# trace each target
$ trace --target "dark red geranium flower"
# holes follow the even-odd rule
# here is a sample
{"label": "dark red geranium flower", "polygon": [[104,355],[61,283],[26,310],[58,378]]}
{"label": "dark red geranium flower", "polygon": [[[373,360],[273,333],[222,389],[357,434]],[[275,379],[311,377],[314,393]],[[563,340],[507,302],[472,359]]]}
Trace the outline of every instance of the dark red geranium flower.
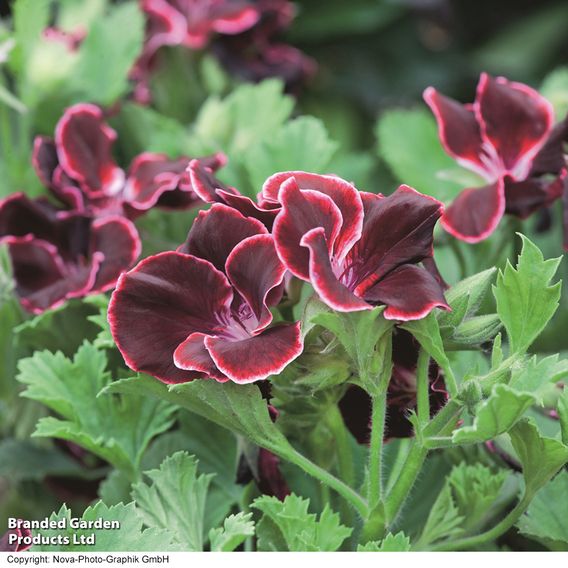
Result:
{"label": "dark red geranium flower", "polygon": [[[34,144],[33,163],[39,178],[61,202],[71,209],[88,212],[97,216],[112,214],[125,214],[133,219],[154,206],[185,208],[195,205],[199,200],[192,190],[186,170],[190,157],[185,156],[175,159],[156,153],[142,153],[134,159],[127,175],[116,163],[112,156],[112,146],[117,134],[106,124],[101,108],[88,104],[77,104],[67,109],[57,125],[54,138],[37,137]],[[225,158],[221,153],[201,160],[213,171],[225,164]]]}
{"label": "dark red geranium flower", "polygon": [[289,27],[295,16],[294,5],[287,0],[259,0],[257,4],[260,16],[259,21],[244,32],[234,35],[220,35],[213,40],[212,48],[222,64],[229,72],[246,80],[256,82],[271,77],[278,77],[283,80],[289,92],[296,92],[317,70],[316,62],[296,48],[277,40]]}
{"label": "dark red geranium flower", "polygon": [[18,538],[28,537],[32,537],[32,532],[26,528],[21,528],[9,529],[0,539],[0,552],[21,552],[30,548],[32,544],[18,544]]}
{"label": "dark red geranium flower", "polygon": [[134,225],[124,217],[112,216],[94,220],[90,216],[74,211],[61,211],[43,199],[31,200],[23,194],[18,193],[0,201],[0,244],[7,244],[13,267],[17,293],[24,308],[33,313],[39,313],[63,304],[66,299],[104,292],[113,287],[120,273],[128,269],[140,254],[140,241]]}
{"label": "dark red geranium flower", "polygon": [[253,382],[278,373],[302,352],[302,342],[299,323],[271,326],[272,315],[269,309],[280,301],[285,268],[277,256],[272,238],[262,224],[222,204],[214,204],[208,212],[200,212],[190,231],[186,242],[175,252],[166,252],[145,259],[120,279],[109,306],[109,320],[113,336],[126,362],[132,369],[150,374],[167,383],[179,383],[206,376],[222,382],[229,380],[239,383]]}
{"label": "dark red geranium flower", "polygon": [[463,105],[439,93],[431,87],[424,92],[424,98],[437,119],[441,141],[447,153],[461,165],[477,173],[487,181],[487,186],[465,189],[446,210],[441,222],[444,228],[459,239],[474,243],[487,238],[496,228],[505,212],[524,218],[540,208],[548,206],[562,195],[566,173],[562,147],[567,129],[565,121],[553,129],[554,114],[551,104],[537,92],[526,85],[509,81],[502,77],[494,78],[482,73],[477,89],[476,98],[473,104]]}
{"label": "dark red geranium flower", "polygon": [[203,48],[207,43],[211,35],[215,33],[228,34],[237,34],[253,26],[259,20],[259,13],[254,2],[247,0],[141,0],[141,6],[147,17],[147,30],[146,49],[154,52],[163,45],[185,45],[193,49]]}
{"label": "dark red geranium flower", "polygon": [[408,320],[423,318],[435,307],[449,309],[445,301],[441,283],[419,263],[433,257],[433,229],[444,208],[441,203],[406,186],[402,186],[393,194],[387,197],[358,191],[354,186],[338,177],[300,172],[283,172],[273,176],[265,183],[259,203],[262,208],[279,202],[282,207],[274,222],[273,233],[278,254],[289,271],[300,279],[311,282],[321,299],[332,308],[339,311],[356,311],[370,309],[377,305],[386,305],[385,317],[389,319]]}
{"label": "dark red geranium flower", "polygon": [[[416,409],[416,369],[419,345],[410,333],[397,327],[393,334],[393,370],[388,389],[387,398],[387,416],[385,430],[385,439],[411,437],[413,433],[413,428],[408,416],[411,411]],[[369,443],[371,428],[371,400],[368,394],[362,389],[356,386],[351,386],[339,403],[339,407],[347,427],[359,443],[365,444]],[[432,361],[429,368],[430,392],[430,411],[432,417],[446,404],[448,397],[443,380],[442,374],[436,363]]]}

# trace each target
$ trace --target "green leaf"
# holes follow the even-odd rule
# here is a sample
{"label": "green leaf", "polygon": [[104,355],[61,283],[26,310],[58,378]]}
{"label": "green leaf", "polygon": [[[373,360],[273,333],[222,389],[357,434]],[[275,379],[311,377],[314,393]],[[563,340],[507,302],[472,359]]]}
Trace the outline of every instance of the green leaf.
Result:
{"label": "green leaf", "polygon": [[96,325],[100,330],[93,342],[94,346],[99,349],[111,349],[115,347],[114,340],[110,331],[110,326],[108,322],[107,312],[108,312],[109,297],[103,294],[94,296],[90,296],[84,299],[83,302],[96,308],[99,312],[92,315],[87,316],[87,320]]}
{"label": "green leaf", "polygon": [[283,502],[274,497],[264,496],[256,499],[250,506],[261,511],[263,515],[257,526],[258,544],[259,550],[268,551],[291,551],[295,552],[310,551],[326,551],[330,552],[338,550],[345,539],[351,535],[352,530],[340,524],[339,514],[332,512],[327,505],[318,519],[316,515],[308,512],[309,501],[291,493]]}
{"label": "green leaf", "polygon": [[502,326],[501,320],[497,314],[487,314],[470,318],[462,322],[459,326],[455,328],[451,338],[451,345],[462,347],[469,347],[483,344],[494,339]]}
{"label": "green leaf", "polygon": [[371,541],[363,545],[359,545],[356,552],[405,552],[410,551],[410,539],[402,531],[395,534],[389,533],[385,538],[380,541]]}
{"label": "green leaf", "polygon": [[556,390],[556,383],[568,376],[568,360],[559,360],[559,355],[555,354],[539,360],[536,355],[529,360],[527,365],[519,369],[515,367],[512,371],[509,386],[519,392],[524,392],[532,394],[536,399],[539,404],[543,405],[543,397],[552,390]]}
{"label": "green leaf", "polygon": [[191,139],[188,129],[176,120],[161,114],[151,108],[138,105],[133,103],[124,102],[118,118],[121,135],[121,146],[126,145],[130,158],[143,151],[165,153],[173,159],[184,154],[201,153],[200,148],[193,149],[191,145]]}
{"label": "green leaf", "polygon": [[558,306],[561,290],[561,281],[551,286],[550,282],[557,270],[561,258],[545,260],[537,246],[524,236],[520,235],[523,242],[522,251],[518,260],[516,270],[508,261],[504,270],[499,272],[493,291],[497,304],[497,311],[507,331],[512,353],[522,353],[526,351],[553,316]]}
{"label": "green leaf", "polygon": [[273,79],[261,82],[257,85],[244,84],[239,87],[223,100],[216,97],[210,98],[202,107],[195,123],[194,132],[200,139],[208,143],[208,151],[222,150],[228,152],[230,156],[240,157],[241,153],[247,151],[251,146],[259,141],[273,136],[274,132],[282,125],[291,114],[294,104],[292,98],[283,94],[283,86],[280,81]]}
{"label": "green leaf", "polygon": [[372,310],[347,313],[326,311],[318,313],[311,317],[311,322],[321,326],[333,333],[341,344],[353,362],[358,374],[356,381],[371,394],[380,392],[385,389],[391,374],[392,364],[390,351],[391,347],[391,332],[393,325],[392,321],[387,320],[382,316],[384,308],[380,307]]}
{"label": "green leaf", "polygon": [[447,480],[460,516],[464,519],[462,526],[465,530],[470,531],[480,527],[488,513],[498,500],[499,495],[509,474],[506,470],[493,471],[481,464],[469,465],[464,462],[453,468]]}
{"label": "green leaf", "polygon": [[30,58],[32,53],[40,39],[43,31],[48,26],[49,16],[50,0],[16,0],[13,4],[12,11],[13,15],[14,37],[16,41],[16,45],[10,55],[10,60],[14,68],[18,71],[25,73],[25,68]]}
{"label": "green leaf", "polygon": [[266,402],[262,397],[257,385],[238,385],[230,382],[221,383],[211,380],[199,380],[181,384],[168,386],[155,379],[143,375],[117,381],[106,387],[105,392],[152,396],[171,402],[187,409],[223,427],[248,438],[258,445],[283,456],[296,452],[270,418]]}
{"label": "green leaf", "polygon": [[492,389],[491,395],[478,406],[473,425],[462,427],[454,432],[452,438],[454,443],[459,444],[479,443],[491,440],[499,435],[508,431],[522,416],[531,405],[535,403],[535,398],[530,393],[520,393],[503,384],[496,384]]}
{"label": "green leaf", "polygon": [[523,473],[527,494],[533,495],[551,479],[568,461],[568,447],[556,439],[543,437],[534,421],[530,419],[523,419],[517,423],[509,433],[514,450],[523,467]]}
{"label": "green leaf", "polygon": [[419,191],[433,196],[443,201],[448,201],[454,198],[463,188],[483,185],[483,180],[457,165],[455,161],[445,153],[439,140],[437,128],[433,115],[425,107],[408,110],[391,110],[383,114],[377,125],[376,132],[379,144],[379,152],[399,181],[409,184]]}
{"label": "green leaf", "polygon": [[79,348],[85,339],[90,340],[95,339],[99,327],[90,321],[90,316],[97,314],[97,309],[89,302],[75,300],[69,302],[58,308],[46,311],[25,321],[15,329],[16,339],[19,345],[34,351],[47,350],[54,352],[60,351],[66,356],[71,357]]}
{"label": "green leaf", "polygon": [[319,120],[309,116],[297,118],[285,124],[269,138],[252,147],[245,157],[245,165],[248,171],[253,187],[260,189],[267,178],[276,172],[294,170],[299,170],[317,173],[326,173],[331,159],[339,145],[330,139],[323,123]]}
{"label": "green leaf", "polygon": [[422,548],[435,542],[459,536],[463,532],[462,523],[464,519],[454,501],[450,485],[445,485],[435,502],[427,519],[416,547]]}
{"label": "green leaf", "polygon": [[82,476],[84,471],[76,461],[56,448],[41,447],[28,441],[6,438],[0,442],[0,476],[15,482],[22,480],[36,480],[41,481],[46,476]]}
{"label": "green leaf", "polygon": [[[65,551],[114,552],[171,551],[180,550],[179,545],[173,542],[171,534],[165,530],[159,530],[152,528],[143,529],[143,523],[133,502],[126,505],[122,503],[109,507],[100,501],[94,505],[87,508],[81,517],[82,521],[93,522],[99,520],[118,523],[119,528],[107,529],[97,529],[93,528],[77,529],[70,527],[70,522],[74,515],[64,504],[58,512],[51,515],[50,520],[57,521],[65,520],[67,528],[42,530],[41,534],[46,537],[59,537],[68,539],[68,543],[51,545],[34,545],[30,551],[35,552],[43,551],[52,552]],[[82,539],[94,535],[94,544],[76,542]]]}
{"label": "green leaf", "polygon": [[235,515],[231,515],[225,519],[224,523],[222,528],[212,529],[209,533],[209,538],[212,552],[229,552],[233,551],[244,542],[246,538],[254,535],[254,523],[251,519],[252,513],[246,514],[242,512]]}
{"label": "green leaf", "polygon": [[400,327],[410,332],[417,340],[420,344],[436,362],[444,372],[448,379],[455,381],[449,360],[445,352],[444,347],[436,314],[432,312],[425,318],[418,320],[407,322]]}
{"label": "green leaf", "polygon": [[524,534],[546,542],[553,541],[559,541],[564,544],[563,550],[568,550],[568,516],[566,512],[568,508],[568,471],[562,471],[549,483],[539,490],[525,513],[518,522],[518,528]]}
{"label": "green leaf", "polygon": [[177,452],[162,463],[159,469],[148,471],[144,473],[152,481],[151,485],[141,482],[134,485],[132,494],[145,525],[158,529],[167,529],[173,534],[176,541],[183,545],[184,549],[188,551],[203,551],[204,530],[203,524],[207,494],[212,475],[197,475],[197,460],[186,452]]}
{"label": "green leaf", "polygon": [[25,114],[28,110],[25,104],[23,103],[4,86],[0,84],[0,102],[6,105],[13,110],[21,114]]}
{"label": "green leaf", "polygon": [[127,475],[121,471],[114,469],[99,486],[98,491],[98,495],[103,502],[107,505],[114,505],[120,503],[129,502],[131,499],[131,481]]}
{"label": "green leaf", "polygon": [[557,120],[562,120],[564,116],[568,113],[568,67],[561,67],[556,69],[546,76],[539,90],[542,95],[552,103]]}
{"label": "green leaf", "polygon": [[94,21],[86,38],[79,49],[78,58],[71,79],[71,88],[76,89],[81,98],[104,105],[110,105],[129,90],[128,74],[142,49],[144,37],[144,17],[136,2],[130,1],[112,7],[108,14]]}
{"label": "green leaf", "polygon": [[174,407],[163,402],[132,396],[127,397],[97,396],[100,391],[112,380],[106,369],[107,362],[105,354],[86,341],[78,351],[73,360],[66,358],[61,352],[51,353],[47,351],[37,352],[31,357],[20,360],[18,380],[27,386],[23,396],[43,403],[65,419],[47,417],[40,420],[34,435],[60,438],[75,442],[133,476],[137,473],[141,457],[152,438],[171,427]]}
{"label": "green leaf", "polygon": [[445,292],[446,299],[452,310],[448,312],[444,311],[439,313],[438,319],[441,327],[446,325],[454,327],[458,326],[466,317],[474,316],[477,312],[490,287],[492,282],[497,268],[491,268],[460,281]]}

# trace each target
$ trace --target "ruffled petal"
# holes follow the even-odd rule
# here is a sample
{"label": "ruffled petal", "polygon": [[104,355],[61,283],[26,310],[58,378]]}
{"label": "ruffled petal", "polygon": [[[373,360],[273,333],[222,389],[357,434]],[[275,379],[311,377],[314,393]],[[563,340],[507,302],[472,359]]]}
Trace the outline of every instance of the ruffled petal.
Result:
{"label": "ruffled petal", "polygon": [[284,184],[289,184],[289,180],[293,178],[300,189],[323,193],[329,197],[340,211],[343,222],[333,245],[334,256],[340,260],[360,237],[363,223],[363,206],[359,192],[352,184],[336,176],[328,175],[321,175],[300,171],[276,173],[265,182],[261,194],[260,204],[283,203],[281,194]]}
{"label": "ruffled petal", "polygon": [[300,322],[293,324],[279,325],[263,331],[259,335],[238,341],[234,341],[219,337],[205,337],[205,344],[218,369],[222,372],[231,380],[237,383],[248,383],[265,379],[269,376],[278,374],[291,362],[301,354],[303,347],[300,326]]}
{"label": "ruffled petal", "polygon": [[257,220],[245,217],[237,211],[223,204],[213,204],[209,211],[200,211],[189,232],[186,242],[179,248],[180,252],[190,254],[209,261],[219,270],[224,271],[227,258],[236,245],[245,239],[254,235],[267,233],[266,228]]}
{"label": "ruffled petal", "polygon": [[273,224],[276,217],[280,210],[280,206],[272,209],[268,208],[262,208],[248,197],[243,195],[230,193],[220,189],[215,190],[221,201],[235,209],[247,217],[251,217],[260,221],[269,231],[272,230]]}
{"label": "ruffled petal", "polygon": [[435,116],[438,125],[439,135],[443,146],[447,153],[455,159],[463,166],[473,170],[484,176],[487,175],[485,165],[482,159],[483,152],[480,128],[473,110],[469,107],[439,93],[436,89],[429,87],[424,92],[423,97]]}
{"label": "ruffled petal", "polygon": [[553,126],[554,112],[551,104],[535,90],[523,84],[509,81],[502,77],[494,78],[484,73],[480,77],[474,107],[477,119],[481,127],[482,137],[489,142],[496,151],[502,163],[503,174],[507,173],[516,180],[521,180],[526,177],[531,167],[533,159],[545,143]]}
{"label": "ruffled petal", "polygon": [[530,176],[537,176],[545,174],[557,174],[567,165],[564,156],[564,145],[568,136],[568,115],[553,128],[545,144],[537,154],[534,159],[531,167]]}
{"label": "ruffled petal", "polygon": [[124,178],[124,172],[117,166],[112,157],[111,148],[117,134],[104,121],[102,111],[94,105],[81,103],[67,109],[57,125],[55,133],[55,140],[59,160],[63,168],[68,175],[79,182],[84,191],[108,195],[113,195],[122,189]]}
{"label": "ruffled petal", "polygon": [[186,33],[187,25],[184,16],[169,3],[165,0],[142,0],[141,6],[147,17],[147,26],[145,46],[144,45],[145,58],[150,58],[162,45],[176,45],[181,44]]}
{"label": "ruffled petal", "polygon": [[10,542],[10,535],[14,535],[17,537],[33,537],[32,533],[29,529],[25,528],[21,528],[17,528],[8,530],[0,539],[0,552],[22,552],[29,549],[33,544],[18,544],[16,540],[16,542]]}
{"label": "ruffled petal", "polygon": [[46,201],[36,199],[32,200],[23,193],[19,192],[0,200],[0,237],[9,235],[14,236],[24,236],[29,234],[33,234],[37,237],[48,241],[52,241],[56,240],[56,234],[57,210]]}
{"label": "ruffled petal", "polygon": [[258,323],[254,326],[253,333],[266,327],[273,319],[267,304],[269,292],[281,284],[286,270],[276,252],[273,237],[269,235],[257,235],[248,238],[237,244],[229,256],[226,263],[226,273],[234,287],[249,305]]}
{"label": "ruffled petal", "polygon": [[37,136],[34,140],[32,156],[32,164],[37,175],[41,182],[48,188],[52,186],[54,173],[59,164],[56,147],[53,139],[43,136]]}
{"label": "ruffled petal", "polygon": [[321,192],[308,190],[300,190],[295,178],[291,177],[283,183],[279,196],[282,206],[282,211],[276,217],[273,228],[273,233],[278,254],[285,265],[294,275],[304,280],[309,280],[309,250],[300,244],[302,237],[312,229],[320,227],[324,229],[327,244],[331,254],[336,238],[340,232],[343,220],[340,211],[331,198]]}
{"label": "ruffled petal", "polygon": [[[183,178],[187,175],[186,170],[189,160],[188,156],[172,160],[163,154],[146,152],[139,155],[133,160],[124,189],[123,198],[131,207],[143,211],[147,210],[159,203],[161,197],[167,192],[171,192],[184,186],[188,191],[192,193],[188,185],[189,178],[184,185]],[[189,203],[197,201],[196,197],[192,195]]]}
{"label": "ruffled petal", "polygon": [[35,314],[60,306],[69,298],[85,295],[91,287],[101,259],[98,255],[93,257],[90,264],[84,263],[74,266],[73,270],[69,270],[60,255],[56,247],[52,244],[29,235],[25,237],[6,237],[0,241],[8,244],[16,285],[16,292],[23,307],[28,311]]}
{"label": "ruffled petal", "polygon": [[434,198],[421,194],[408,186],[403,185],[387,198],[367,193],[362,195],[365,209],[364,223],[361,238],[352,249],[345,262],[345,276],[342,280],[349,283],[350,287],[358,297],[365,297],[365,291],[384,276],[398,266],[408,263],[417,263],[433,255],[433,229],[443,211],[443,205]]}
{"label": "ruffled petal", "polygon": [[471,188],[463,190],[446,210],[441,222],[444,229],[458,239],[471,243],[477,243],[491,235],[500,221],[505,211],[505,202],[504,183],[501,179],[493,184],[478,188]]}
{"label": "ruffled petal", "polygon": [[222,165],[226,162],[226,158],[221,154],[224,159],[223,163],[220,160],[217,165],[209,163],[204,159],[192,159],[189,163],[187,170],[189,175],[193,191],[206,203],[213,203],[221,201],[216,191],[220,189],[228,193],[235,194],[239,193],[234,189],[224,184],[214,176],[214,172]]}
{"label": "ruffled petal", "polygon": [[204,344],[204,340],[207,335],[200,333],[193,333],[177,347],[174,353],[174,362],[177,367],[184,370],[201,372],[207,376],[215,379],[220,382],[225,382],[229,379],[219,371]]}
{"label": "ruffled petal", "polygon": [[308,248],[310,253],[309,267],[311,283],[323,302],[335,310],[345,312],[373,309],[371,305],[354,295],[336,276],[331,265],[324,229],[320,227],[310,231],[302,238],[301,245]]}
{"label": "ruffled petal", "polygon": [[513,214],[521,218],[525,218],[541,208],[550,206],[554,201],[562,196],[567,173],[564,169],[557,178],[551,181],[540,178],[532,178],[519,182],[514,182],[506,177],[505,184],[506,213]]}
{"label": "ruffled petal", "polygon": [[386,319],[406,321],[420,319],[424,317],[437,307],[449,310],[450,309],[444,298],[443,289],[433,276],[421,267],[413,265],[404,265],[395,269],[366,291],[364,299],[374,304],[385,304],[387,307],[384,313]]}
{"label": "ruffled petal", "polygon": [[200,373],[181,370],[175,366],[173,356],[177,347],[194,332],[215,334],[224,328],[223,319],[228,312],[233,296],[232,288],[223,273],[217,270],[207,261],[177,252],[165,252],[145,259],[129,272],[121,276],[110,301],[108,316],[112,335],[128,366],[137,371],[147,373],[167,383],[186,382],[202,375]]}
{"label": "ruffled petal", "polygon": [[241,33],[250,28],[257,23],[260,17],[259,10],[248,2],[240,1],[242,2],[233,2],[233,5],[227,2],[227,8],[222,14],[214,19],[212,25],[213,30],[222,34],[232,35]]}
{"label": "ruffled petal", "polygon": [[141,253],[141,244],[139,235],[133,223],[122,217],[105,217],[92,222],[91,251],[102,253],[103,259],[99,268],[91,293],[100,293],[113,288],[121,274],[129,269]]}

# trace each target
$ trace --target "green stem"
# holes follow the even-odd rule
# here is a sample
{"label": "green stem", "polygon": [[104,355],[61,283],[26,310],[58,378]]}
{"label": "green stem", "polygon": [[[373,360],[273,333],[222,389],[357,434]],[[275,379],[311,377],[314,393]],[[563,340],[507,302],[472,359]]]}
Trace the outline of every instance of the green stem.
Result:
{"label": "green stem", "polygon": [[337,405],[332,405],[327,412],[328,424],[334,438],[337,458],[338,473],[341,479],[348,485],[352,487],[355,482],[355,474],[351,444],[349,439],[349,435],[341,414]]}
{"label": "green stem", "polygon": [[366,518],[368,510],[367,502],[364,498],[342,481],[331,474],[311,461],[303,455],[295,450],[280,455],[285,459],[296,465],[313,477],[317,479],[335,491],[349,502],[357,511],[362,518]]}
{"label": "green stem", "polygon": [[435,551],[443,551],[462,550],[466,549],[471,550],[487,542],[497,539],[515,525],[518,520],[528,507],[532,499],[532,495],[525,494],[513,510],[500,522],[491,529],[481,534],[452,541],[445,542],[431,547],[430,550]]}
{"label": "green stem", "polygon": [[371,435],[369,451],[368,482],[368,496],[369,510],[372,511],[382,499],[383,491],[382,468],[382,462],[383,444],[386,414],[386,389],[385,392],[378,394],[372,398],[372,406]]}
{"label": "green stem", "polygon": [[401,474],[394,484],[386,498],[385,505],[386,518],[389,524],[394,521],[404,501],[410,492],[418,476],[428,452],[428,450],[414,440],[412,445],[409,451]]}
{"label": "green stem", "polygon": [[418,357],[416,375],[417,379],[417,415],[421,431],[430,420],[429,378],[428,373],[429,369],[430,357],[424,348],[420,348]]}

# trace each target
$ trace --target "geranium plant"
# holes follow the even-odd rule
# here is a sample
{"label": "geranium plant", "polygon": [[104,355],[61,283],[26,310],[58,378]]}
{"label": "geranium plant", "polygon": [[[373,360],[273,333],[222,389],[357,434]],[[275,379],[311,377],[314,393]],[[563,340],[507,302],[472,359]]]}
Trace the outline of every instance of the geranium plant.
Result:
{"label": "geranium plant", "polygon": [[[458,68],[464,89],[457,89],[442,73],[410,71],[421,58],[409,48],[404,84],[416,107],[390,108],[400,74],[382,69],[360,46],[370,32],[392,37],[418,17],[430,49],[444,49],[444,22],[439,13],[362,0],[347,9],[340,3],[230,0],[96,0],[17,0],[0,32],[0,169],[4,182],[0,197],[0,551],[12,553],[68,551],[363,551],[568,550],[568,419],[567,300],[561,231],[566,226],[568,73],[561,68],[543,82],[503,63],[501,72],[479,52],[473,60],[483,63],[473,104],[457,102],[472,83]],[[341,82],[344,57],[332,58],[333,47],[344,35],[356,63]],[[377,117],[378,154],[369,149],[371,120]],[[360,77],[376,77],[360,90]]]}

